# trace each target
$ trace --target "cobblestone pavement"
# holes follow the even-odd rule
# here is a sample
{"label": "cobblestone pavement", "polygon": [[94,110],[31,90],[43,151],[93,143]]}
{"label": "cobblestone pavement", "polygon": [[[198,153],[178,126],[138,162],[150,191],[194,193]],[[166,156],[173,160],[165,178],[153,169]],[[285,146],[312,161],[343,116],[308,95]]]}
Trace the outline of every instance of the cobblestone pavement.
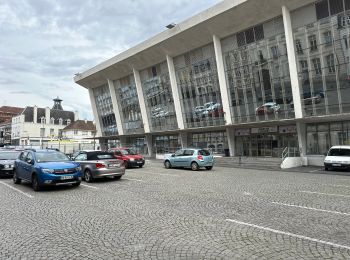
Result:
{"label": "cobblestone pavement", "polygon": [[114,180],[99,181],[76,188],[70,187],[51,188],[37,194],[26,184],[14,185],[10,179],[0,179],[0,259],[350,259],[350,176],[332,175],[301,172],[272,171],[220,168],[216,167],[211,171],[198,171],[171,169],[165,170],[159,162],[149,162],[143,169],[129,169],[120,181]]}

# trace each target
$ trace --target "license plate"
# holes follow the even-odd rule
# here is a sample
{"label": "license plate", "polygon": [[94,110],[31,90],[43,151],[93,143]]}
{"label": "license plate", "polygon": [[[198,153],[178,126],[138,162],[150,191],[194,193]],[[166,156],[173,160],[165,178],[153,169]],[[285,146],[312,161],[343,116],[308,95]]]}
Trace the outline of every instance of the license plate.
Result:
{"label": "license plate", "polygon": [[72,176],[61,176],[61,180],[67,180],[75,178]]}
{"label": "license plate", "polygon": [[142,162],[137,162],[138,164],[142,164]]}
{"label": "license plate", "polygon": [[108,167],[113,168],[119,167],[121,165],[117,164],[109,164]]}
{"label": "license plate", "polygon": [[332,166],[339,167],[341,167],[341,164],[332,164]]}

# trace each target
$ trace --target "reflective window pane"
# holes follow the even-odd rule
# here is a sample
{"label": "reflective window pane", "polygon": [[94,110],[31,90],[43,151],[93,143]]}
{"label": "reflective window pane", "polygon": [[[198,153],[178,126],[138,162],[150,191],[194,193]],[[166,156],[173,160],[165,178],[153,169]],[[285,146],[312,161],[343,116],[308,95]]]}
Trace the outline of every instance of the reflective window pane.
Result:
{"label": "reflective window pane", "polygon": [[150,124],[151,131],[172,130],[178,128],[174,105],[174,102],[170,83],[170,79],[167,64],[168,63],[164,62],[140,72],[140,76],[149,120]]}
{"label": "reflective window pane", "polygon": [[113,111],[113,106],[111,97],[108,85],[107,84],[100,87],[98,87],[93,89],[93,94],[95,99],[97,110],[97,112],[99,119],[101,127],[102,136],[108,136],[117,135],[118,133],[116,123],[115,115]]}
{"label": "reflective window pane", "polygon": [[182,107],[185,127],[199,127],[224,125],[224,116],[218,79],[214,48],[212,44],[206,46],[174,58],[175,72],[176,74],[178,87],[180,91],[180,100]]}
{"label": "reflective window pane", "polygon": [[113,81],[115,89],[120,113],[121,111],[121,116],[123,127],[124,133],[131,134],[140,133],[144,132],[141,114],[139,103],[134,77],[135,76],[131,75],[126,77],[119,80]]}

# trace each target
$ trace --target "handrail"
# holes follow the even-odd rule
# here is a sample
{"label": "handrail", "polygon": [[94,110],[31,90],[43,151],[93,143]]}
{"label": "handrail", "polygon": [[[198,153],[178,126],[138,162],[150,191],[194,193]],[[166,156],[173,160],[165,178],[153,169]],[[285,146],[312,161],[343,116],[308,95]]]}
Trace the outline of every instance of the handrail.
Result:
{"label": "handrail", "polygon": [[285,147],[282,152],[282,160],[286,159],[288,157],[297,157],[297,156],[299,153],[299,151],[297,147]]}

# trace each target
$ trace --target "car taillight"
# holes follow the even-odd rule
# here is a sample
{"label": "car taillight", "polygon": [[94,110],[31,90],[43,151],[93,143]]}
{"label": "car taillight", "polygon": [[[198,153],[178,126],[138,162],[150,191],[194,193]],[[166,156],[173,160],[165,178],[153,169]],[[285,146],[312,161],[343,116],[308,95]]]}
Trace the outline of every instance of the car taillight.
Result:
{"label": "car taillight", "polygon": [[106,165],[105,165],[101,163],[96,163],[95,165],[97,166],[95,167],[99,169],[100,168],[106,168]]}
{"label": "car taillight", "polygon": [[202,155],[198,155],[197,158],[199,160],[204,160],[204,159]]}

